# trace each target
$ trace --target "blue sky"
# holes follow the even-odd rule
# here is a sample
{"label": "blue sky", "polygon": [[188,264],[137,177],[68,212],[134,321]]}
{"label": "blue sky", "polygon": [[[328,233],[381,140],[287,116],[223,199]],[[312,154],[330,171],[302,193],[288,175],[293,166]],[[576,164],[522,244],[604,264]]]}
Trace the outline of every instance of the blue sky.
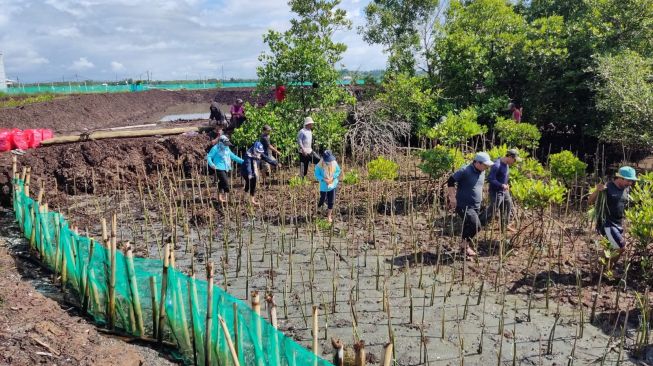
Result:
{"label": "blue sky", "polygon": [[[146,78],[149,70],[153,79],[160,80],[220,77],[223,69],[225,77],[254,78],[259,54],[266,49],[261,36],[269,29],[286,30],[292,16],[286,0],[236,0],[214,1],[186,0],[48,0],[41,1],[0,0],[0,52],[4,54],[7,77],[12,79],[19,78],[21,82],[73,81],[77,79],[110,80],[128,78]],[[380,47],[366,44],[356,30],[356,26],[364,24],[363,8],[371,0],[342,0],[340,7],[346,10],[354,25],[353,30],[339,32],[335,39],[349,45],[342,62],[346,68],[356,70],[368,70],[384,68],[386,59]]]}

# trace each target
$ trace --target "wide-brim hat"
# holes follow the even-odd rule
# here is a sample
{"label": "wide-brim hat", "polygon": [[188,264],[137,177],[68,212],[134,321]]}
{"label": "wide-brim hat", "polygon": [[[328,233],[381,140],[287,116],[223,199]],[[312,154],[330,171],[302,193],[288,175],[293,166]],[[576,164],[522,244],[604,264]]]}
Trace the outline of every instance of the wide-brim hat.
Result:
{"label": "wide-brim hat", "polygon": [[615,175],[617,177],[628,180],[633,181],[639,181],[639,178],[637,178],[635,169],[629,166],[622,166]]}
{"label": "wide-brim hat", "polygon": [[313,119],[311,118],[313,117],[306,117],[304,120],[304,124],[302,125],[306,126],[310,124],[314,124],[315,123]]}

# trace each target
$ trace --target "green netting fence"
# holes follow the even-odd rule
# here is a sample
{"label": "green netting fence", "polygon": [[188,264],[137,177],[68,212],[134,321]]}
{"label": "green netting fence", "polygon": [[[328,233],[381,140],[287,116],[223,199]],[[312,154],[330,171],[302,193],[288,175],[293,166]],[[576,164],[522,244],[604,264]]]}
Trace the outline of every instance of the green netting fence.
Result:
{"label": "green netting fence", "polygon": [[[187,364],[205,364],[205,357],[210,354],[211,365],[235,365],[228,343],[227,336],[218,319],[224,319],[240,365],[274,365],[331,365],[277,330],[244,302],[230,295],[218,287],[213,285],[211,326],[207,333],[208,286],[207,281],[189,276],[169,266],[164,276],[164,263],[159,260],[136,258],[115,250],[115,259],[104,244],[77,233],[60,213],[47,211],[47,205],[41,205],[27,194],[23,180],[14,178],[13,206],[16,218],[26,239],[30,240],[30,250],[38,256],[44,265],[61,277],[62,285],[79,300],[81,310],[92,317],[100,325],[111,325],[117,330],[134,336],[155,339],[159,336],[163,340],[176,344],[179,355]],[[161,290],[165,278],[166,292]],[[207,353],[207,334],[209,336]],[[159,313],[162,308],[163,316]]]}

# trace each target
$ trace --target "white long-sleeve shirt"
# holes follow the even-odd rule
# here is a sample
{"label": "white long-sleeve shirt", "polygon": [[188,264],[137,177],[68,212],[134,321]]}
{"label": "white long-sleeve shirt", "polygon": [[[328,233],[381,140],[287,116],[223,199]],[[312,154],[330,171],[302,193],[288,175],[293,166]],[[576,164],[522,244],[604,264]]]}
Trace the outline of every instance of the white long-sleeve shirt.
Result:
{"label": "white long-sleeve shirt", "polygon": [[311,154],[313,150],[312,149],[312,131],[306,128],[302,128],[299,132],[297,138],[298,146],[300,154],[301,153],[307,154]]}

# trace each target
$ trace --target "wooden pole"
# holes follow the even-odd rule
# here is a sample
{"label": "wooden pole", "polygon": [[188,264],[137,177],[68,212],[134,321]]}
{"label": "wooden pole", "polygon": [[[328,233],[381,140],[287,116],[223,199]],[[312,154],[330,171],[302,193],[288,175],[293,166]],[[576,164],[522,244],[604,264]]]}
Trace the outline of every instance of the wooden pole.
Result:
{"label": "wooden pole", "polygon": [[383,366],[390,366],[392,365],[393,357],[393,345],[392,343],[388,343],[383,347],[385,348],[384,353]]}
{"label": "wooden pole", "polygon": [[93,140],[97,140],[113,138],[130,138],[154,136],[175,135],[190,132],[198,132],[206,129],[205,128],[196,126],[194,127],[184,127],[155,129],[148,129],[132,131],[96,131],[88,134],[76,135],[59,136],[40,142],[44,146]]}
{"label": "wooden pole", "polygon": [[240,363],[233,343],[227,326],[223,318],[219,315],[218,314],[218,319],[223,330],[232,358],[232,360],[235,366],[240,366]]}
{"label": "wooden pole", "polygon": [[12,178],[15,178],[17,173],[17,156],[15,155],[13,155],[12,160]]}
{"label": "wooden pole", "polygon": [[86,313],[88,309],[90,294],[90,283],[91,265],[94,252],[95,241],[91,238],[89,242],[89,249],[88,260],[85,269],[85,276],[86,278],[83,294],[82,313]]}
{"label": "wooden pole", "polygon": [[233,313],[234,335],[234,345],[237,355],[240,355],[241,349],[240,351],[239,332],[239,328],[238,305],[235,301],[232,305],[233,307]]}
{"label": "wooden pole", "polygon": [[135,318],[135,321],[139,337],[145,337],[144,327],[144,323],[142,314],[142,310],[138,288],[138,284],[136,280],[136,276],[134,267],[132,245],[127,241],[125,245],[126,259],[126,267],[127,275],[129,283],[132,300],[132,305]]}
{"label": "wooden pole", "polygon": [[160,347],[163,343],[163,339],[166,314],[165,309],[165,303],[167,287],[167,280],[168,274],[169,260],[170,244],[166,243],[164,254],[164,260],[162,273],[161,292],[158,315],[159,316],[157,330],[157,341]]}
{"label": "wooden pole", "polygon": [[157,286],[156,281],[154,276],[149,277],[149,282],[151,294],[152,321],[153,333],[153,338],[158,340],[158,314],[157,316],[158,311],[157,304],[158,304],[157,299]]}
{"label": "wooden pole", "polygon": [[344,346],[343,342],[339,339],[331,338],[331,342],[335,352],[334,353],[334,366],[344,366]]}
{"label": "wooden pole", "polygon": [[366,366],[366,357],[365,344],[363,340],[361,340],[354,344],[355,357],[355,361],[354,365],[357,366]]}
{"label": "wooden pole", "polygon": [[109,329],[115,329],[115,294],[116,272],[116,253],[117,231],[117,215],[114,213],[112,217],[111,230],[111,234],[109,250],[110,273],[109,280],[109,293],[108,320]]}
{"label": "wooden pole", "polygon": [[319,308],[317,305],[313,305],[312,310],[312,321],[313,319],[312,326],[313,337],[312,346],[313,352],[317,358],[318,355],[319,357],[318,342],[318,326],[319,328],[318,321],[318,312]]}
{"label": "wooden pole", "polygon": [[206,267],[207,273],[207,310],[206,319],[205,342],[204,346],[205,356],[205,366],[210,366],[211,362],[212,346],[211,348],[212,339],[211,341],[212,331],[213,303],[213,262],[208,262]]}
{"label": "wooden pole", "polygon": [[274,297],[275,296],[270,294],[266,297],[266,301],[268,304],[269,313],[270,321],[273,327],[276,329],[278,328],[277,309],[277,305],[275,301]]}

